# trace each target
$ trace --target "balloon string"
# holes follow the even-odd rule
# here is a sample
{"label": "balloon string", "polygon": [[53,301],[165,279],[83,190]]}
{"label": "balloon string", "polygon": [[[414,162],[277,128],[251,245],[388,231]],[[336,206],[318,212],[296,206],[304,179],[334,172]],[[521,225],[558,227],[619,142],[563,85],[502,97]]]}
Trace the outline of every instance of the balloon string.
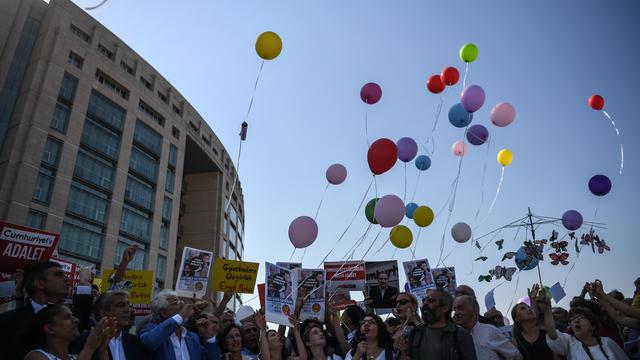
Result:
{"label": "balloon string", "polygon": [[237,159],[237,165],[234,178],[232,185],[230,194],[232,195],[227,199],[227,204],[226,202],[224,213],[228,215],[228,210],[230,205],[231,199],[233,196],[238,177],[238,173],[240,169],[241,152],[242,148],[243,141],[241,137]]}
{"label": "balloon string", "polygon": [[[449,213],[453,212],[454,207],[457,193],[457,190],[459,182],[461,171],[463,160],[465,156],[466,155],[464,150],[466,135],[468,130],[468,126],[466,126],[464,134],[462,139],[463,145],[463,153],[460,157],[457,174],[455,182],[454,190],[452,198],[450,203],[449,204]],[[468,115],[471,116],[471,114]]]}
{"label": "balloon string", "polygon": [[432,134],[435,132],[441,113],[443,107],[444,99],[441,95],[440,97],[440,101],[437,107],[435,117],[434,123],[432,129]]}
{"label": "balloon string", "polygon": [[295,246],[294,249],[289,259],[289,261],[290,263],[297,249]]}
{"label": "balloon string", "polygon": [[483,173],[481,183],[481,200],[477,210],[474,218],[474,222],[476,221],[478,217],[484,201],[484,189],[486,174],[488,160],[490,148],[491,140],[491,138],[489,138],[487,144],[487,151],[485,157],[483,168]]}
{"label": "balloon string", "polygon": [[99,4],[91,7],[85,7],[85,10],[92,10],[96,9],[100,7],[108,1],[109,0],[102,0]]}
{"label": "balloon string", "polygon": [[495,196],[489,208],[487,215],[488,216],[491,212],[494,206],[500,192],[502,183],[503,181],[505,171],[505,167],[503,166],[501,171],[501,175],[500,179]]}
{"label": "balloon string", "polygon": [[466,87],[467,74],[468,74],[469,67],[469,63],[467,61],[465,68],[465,73],[463,79],[463,92]]}
{"label": "balloon string", "polygon": [[[572,271],[578,262],[580,258],[580,254],[581,254],[585,244],[581,244],[580,249],[576,255],[576,259],[573,263],[564,279],[562,287],[563,286],[564,289],[564,287]],[[597,202],[597,204],[595,208],[593,218],[593,222],[595,222],[598,214],[598,209],[601,201],[601,197],[598,197]],[[590,232],[593,228],[593,225],[590,229]]]}
{"label": "balloon string", "polygon": [[263,68],[265,60],[263,59],[261,63],[259,71],[255,81],[250,102],[247,110],[246,117],[244,118],[248,119],[253,104],[256,91]]}
{"label": "balloon string", "polygon": [[375,197],[378,198],[378,192],[377,179],[375,173],[373,176],[374,187],[375,189]]}
{"label": "balloon string", "polygon": [[419,171],[417,177],[416,182],[413,193],[411,198],[411,202],[413,202],[415,198],[419,184],[421,173],[421,171]]}
{"label": "balloon string", "polygon": [[441,239],[440,250],[439,258],[436,267],[439,267],[440,264],[443,263],[442,255],[443,255],[445,240],[445,236],[447,232],[448,226],[451,218],[452,212],[450,211],[447,216],[447,218],[444,229]]}
{"label": "balloon string", "polygon": [[307,250],[308,247],[305,247],[302,255],[300,261],[301,265],[303,262],[303,260],[306,254]]}
{"label": "balloon string", "polygon": [[320,202],[317,208],[317,210],[314,219],[315,220],[317,219],[320,209],[324,199],[326,193],[329,186],[329,184],[328,182],[322,194]]}
{"label": "balloon string", "polygon": [[404,163],[404,188],[403,203],[406,203],[407,184],[407,165],[408,164]]}
{"label": "balloon string", "polygon": [[418,242],[421,232],[422,227],[421,226],[418,230],[418,233],[416,237],[413,249],[411,249],[412,253],[412,260],[416,260],[416,256],[415,254],[417,250],[417,246]]}
{"label": "balloon string", "polygon": [[[619,140],[621,136],[619,131],[614,121],[610,115],[604,110],[601,110],[604,114],[610,121],[615,130]],[[619,173],[622,174],[623,170],[624,158],[624,154],[623,145],[621,141],[620,143],[620,159],[621,157],[620,164],[620,168]]]}
{"label": "balloon string", "polygon": [[511,309],[517,293],[519,285],[520,275],[521,271],[519,271],[516,276],[516,283],[514,292],[508,308],[507,313],[507,314],[510,313]]}

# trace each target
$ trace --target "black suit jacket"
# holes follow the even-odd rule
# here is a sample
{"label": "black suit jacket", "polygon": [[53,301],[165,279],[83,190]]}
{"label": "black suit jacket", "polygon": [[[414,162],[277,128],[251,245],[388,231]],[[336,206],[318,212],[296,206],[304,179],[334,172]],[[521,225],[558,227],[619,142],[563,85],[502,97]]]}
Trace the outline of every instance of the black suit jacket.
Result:
{"label": "black suit jacket", "polygon": [[398,293],[398,289],[392,286],[387,286],[383,297],[382,292],[379,286],[374,286],[370,288],[369,295],[372,301],[371,308],[392,308],[396,305],[393,297]]}
{"label": "black suit jacket", "polygon": [[[126,359],[151,359],[151,356],[144,347],[137,336],[124,332],[122,334],[122,343]],[[89,332],[84,332],[75,340],[73,342],[70,346],[69,352],[73,354],[79,354],[86,342]],[[95,352],[92,357],[93,360],[98,360],[99,356],[98,352]],[[109,349],[109,358],[113,360],[113,357]]]}
{"label": "black suit jacket", "polygon": [[27,340],[25,335],[28,323],[34,318],[35,312],[29,300],[25,305],[17,309],[0,314],[0,348],[2,352],[1,358],[9,360],[22,360],[29,350],[28,345],[24,340]]}

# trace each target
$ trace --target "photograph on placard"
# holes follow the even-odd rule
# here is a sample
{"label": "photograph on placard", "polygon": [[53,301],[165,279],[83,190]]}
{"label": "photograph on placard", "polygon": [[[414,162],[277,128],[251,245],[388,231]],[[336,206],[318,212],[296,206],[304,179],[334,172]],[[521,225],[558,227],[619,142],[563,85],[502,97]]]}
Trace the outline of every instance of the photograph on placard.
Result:
{"label": "photograph on placard", "polygon": [[379,309],[391,309],[395,307],[395,297],[399,290],[399,279],[398,264],[396,260],[385,261],[365,262],[365,271],[366,275],[365,288],[365,301],[370,308]]}
{"label": "photograph on placard", "polygon": [[325,271],[327,299],[330,305],[339,310],[343,310],[348,306],[357,303],[350,297],[350,291],[363,291],[365,280],[365,267],[363,261],[348,261],[344,262],[325,262],[324,267]]}
{"label": "photograph on placard", "polygon": [[422,303],[422,299],[426,296],[426,290],[435,288],[436,286],[431,273],[431,269],[429,265],[428,258],[403,262],[404,269],[407,280],[409,291],[416,296],[420,303]]}
{"label": "photograph on placard", "polygon": [[176,284],[176,291],[180,296],[202,298],[205,294],[207,289],[211,267],[211,261],[213,257],[213,253],[209,251],[188,247],[184,247]]}
{"label": "photograph on placard", "polygon": [[296,272],[267,262],[265,271],[266,303],[266,320],[276,324],[288,326],[289,322],[288,317],[295,312],[296,294],[294,290],[297,286],[297,276]]}
{"label": "photograph on placard", "polygon": [[322,269],[301,269],[299,277],[299,296],[304,296],[304,300],[300,316],[300,320],[313,319],[324,321],[325,309],[325,271]]}
{"label": "photograph on placard", "polygon": [[290,270],[299,269],[303,268],[302,267],[302,263],[286,262],[276,262],[276,265]]}
{"label": "photograph on placard", "polygon": [[441,288],[453,295],[457,286],[456,284],[455,267],[446,267],[444,268],[432,268],[431,270],[433,279],[437,288]]}

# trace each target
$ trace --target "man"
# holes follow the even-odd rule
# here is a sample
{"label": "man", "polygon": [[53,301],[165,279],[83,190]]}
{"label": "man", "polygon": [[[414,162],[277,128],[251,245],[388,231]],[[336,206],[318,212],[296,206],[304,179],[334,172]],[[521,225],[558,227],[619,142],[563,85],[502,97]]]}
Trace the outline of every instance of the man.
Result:
{"label": "man", "polygon": [[395,303],[394,296],[398,293],[398,289],[392,286],[388,286],[388,274],[385,272],[380,272],[377,279],[379,284],[370,288],[369,293],[370,307],[375,308],[395,308]]}
{"label": "man", "polygon": [[25,270],[24,277],[24,287],[28,296],[23,306],[14,310],[0,314],[0,349],[2,349],[2,358],[10,360],[15,359],[23,359],[27,352],[25,348],[23,333],[26,331],[26,326],[35,315],[38,312],[49,303],[60,303],[68,294],[68,279],[65,273],[57,262],[49,261],[34,264],[31,268]]}
{"label": "man", "polygon": [[257,359],[258,354],[260,353],[259,340],[259,330],[256,324],[254,316],[250,316],[249,318],[243,319],[240,321],[241,325],[245,348],[241,351],[243,356],[251,359]]}
{"label": "man", "polygon": [[200,330],[210,329],[207,319],[199,319],[196,324],[201,336],[207,339],[203,348],[200,344],[198,334],[186,330],[183,326],[195,312],[193,304],[184,304],[178,297],[176,292],[169,290],[163,290],[156,295],[151,302],[152,322],[146,324],[140,329],[139,338],[143,345],[151,354],[153,359],[162,360],[200,360],[204,359],[211,360],[219,360],[221,356],[213,333],[209,333]]}
{"label": "man", "polygon": [[[455,290],[454,294],[456,298],[459,296],[470,296],[477,300],[476,295],[474,289],[469,286],[465,285],[459,285]],[[479,315],[479,322],[484,324],[488,324],[495,325],[493,321],[485,316],[481,315]]]}
{"label": "man", "polygon": [[552,307],[552,314],[555,324],[556,330],[562,332],[566,332],[569,327],[569,313],[566,309],[559,307]]}
{"label": "man", "polygon": [[400,351],[400,359],[424,359],[449,360],[468,359],[475,360],[476,356],[472,339],[469,333],[453,323],[451,316],[453,297],[443,289],[428,289],[421,308],[423,324],[418,325],[407,339],[403,336],[396,339],[396,346]]}
{"label": "man", "polygon": [[[121,290],[112,290],[100,295],[96,301],[95,305],[96,313],[96,320],[106,316],[116,318],[118,330],[118,335],[111,339],[109,343],[109,351],[110,359],[115,360],[138,359],[151,359],[150,355],[137,337],[126,332],[132,324],[131,314],[132,312],[128,299],[128,292]],[[89,333],[85,332],[76,340],[72,344],[72,352],[79,353],[86,342]],[[96,360],[99,358],[97,351],[92,358]]]}
{"label": "man", "polygon": [[485,311],[484,317],[490,321],[491,321],[491,324],[499,328],[505,326],[504,317],[502,313],[494,307],[493,307],[486,312]]}
{"label": "man", "polygon": [[478,322],[479,314],[479,306],[477,301],[474,297],[467,295],[463,295],[455,298],[454,307],[455,314],[453,318],[456,324],[469,331],[472,337],[477,358],[490,360],[507,359],[521,359],[521,356],[516,346],[494,326],[489,324],[482,324]]}

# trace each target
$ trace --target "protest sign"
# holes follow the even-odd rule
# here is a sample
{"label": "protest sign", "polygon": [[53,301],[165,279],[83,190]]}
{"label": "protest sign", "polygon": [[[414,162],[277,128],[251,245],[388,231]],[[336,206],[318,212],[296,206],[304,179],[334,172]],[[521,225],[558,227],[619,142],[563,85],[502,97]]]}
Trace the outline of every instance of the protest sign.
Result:
{"label": "protest sign", "polygon": [[[366,276],[365,287],[366,299],[370,307],[376,309],[391,309],[395,307],[395,296],[398,292],[399,284],[399,278],[398,265],[396,260],[389,261],[365,262],[365,272]],[[375,313],[384,313],[384,311]]]}
{"label": "protest sign", "polygon": [[76,264],[69,261],[52,257],[51,260],[60,264],[61,268],[65,273],[69,282],[68,294],[65,299],[65,303],[68,304],[72,303],[73,294],[75,293],[80,279],[78,269]]}
{"label": "protest sign", "polygon": [[[129,295],[128,298],[129,302],[133,305],[135,315],[144,315],[149,313],[150,309],[149,305],[151,301],[153,289],[153,271],[139,270],[127,270],[125,273],[124,279],[129,285],[127,290]],[[108,290],[109,278],[115,273],[116,269],[107,269],[102,271],[102,277],[101,281],[102,287],[101,291],[103,292]]]}
{"label": "protest sign", "polygon": [[303,268],[302,267],[302,263],[283,262],[276,262],[276,265],[290,270],[299,269]]}
{"label": "protest sign", "polygon": [[328,302],[338,310],[344,310],[347,306],[357,303],[351,299],[349,291],[360,291],[364,290],[365,276],[365,267],[363,261],[347,261],[345,262],[325,262],[324,264],[326,283],[326,291],[328,294]]}
{"label": "protest sign", "polygon": [[29,265],[48,260],[50,259],[57,244],[59,239],[59,235],[5,222],[0,221],[0,272],[12,274],[18,269],[23,269]]}
{"label": "protest sign", "polygon": [[286,326],[290,325],[288,318],[295,311],[296,294],[294,290],[297,286],[297,274],[293,271],[267,262],[265,274],[266,280],[266,320],[270,322]]}
{"label": "protest sign", "polygon": [[11,274],[0,273],[0,305],[14,300],[15,294],[15,282]]}
{"label": "protest sign", "polygon": [[212,284],[212,289],[216,291],[232,291],[238,293],[246,293],[253,294],[258,272],[259,264],[255,263],[221,259],[216,259],[214,269]]}
{"label": "protest sign", "polygon": [[485,306],[487,311],[495,307],[496,304],[494,296],[494,289],[491,289],[485,296]]}
{"label": "protest sign", "polygon": [[265,283],[262,283],[257,285],[258,293],[259,295],[260,307],[263,308],[265,307]]}
{"label": "protest sign", "polygon": [[184,246],[183,252],[175,288],[179,296],[193,298],[191,297],[202,298],[206,294],[211,268],[212,252]]}
{"label": "protest sign", "polygon": [[313,319],[317,319],[320,321],[324,321],[325,309],[325,271],[321,269],[301,269],[298,276],[301,292],[305,299],[302,305],[300,316],[300,320]]}
{"label": "protest sign", "polygon": [[426,295],[426,290],[435,288],[435,283],[432,276],[428,260],[426,259],[415,260],[403,262],[403,266],[407,280],[407,285],[410,292],[416,296],[420,304]]}
{"label": "protest sign", "polygon": [[453,295],[457,286],[456,287],[455,267],[446,267],[444,268],[432,268],[431,270],[434,281],[437,288],[441,288]]}
{"label": "protest sign", "polygon": [[566,295],[566,293],[563,288],[558,281],[550,288],[550,292],[553,299],[556,303],[556,304],[560,302]]}

